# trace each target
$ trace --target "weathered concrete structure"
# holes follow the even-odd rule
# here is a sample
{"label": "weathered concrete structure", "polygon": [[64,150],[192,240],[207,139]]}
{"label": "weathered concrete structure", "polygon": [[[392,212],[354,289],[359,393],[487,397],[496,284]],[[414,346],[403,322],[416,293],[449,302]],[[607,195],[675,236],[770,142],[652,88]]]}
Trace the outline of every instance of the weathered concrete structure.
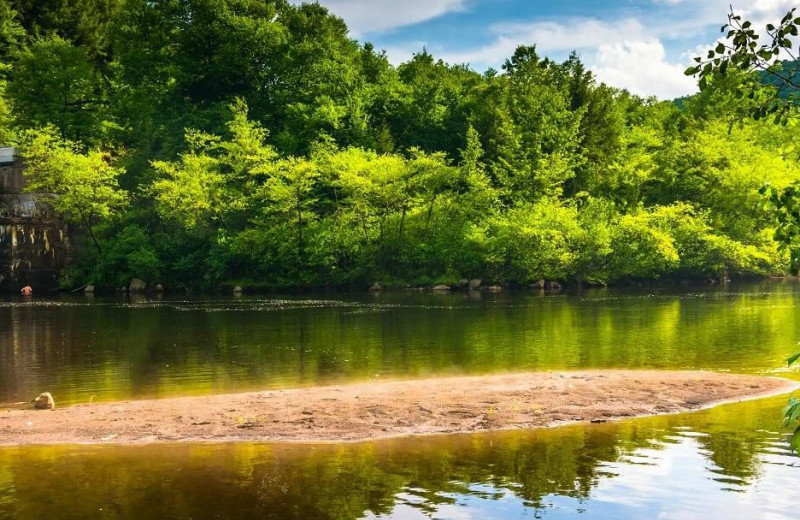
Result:
{"label": "weathered concrete structure", "polygon": [[69,243],[66,227],[57,216],[48,202],[51,196],[44,194],[34,194],[24,193],[25,181],[23,174],[23,166],[13,148],[0,148],[0,291],[17,291],[25,285],[31,285],[36,292],[58,289],[58,274],[67,261]]}

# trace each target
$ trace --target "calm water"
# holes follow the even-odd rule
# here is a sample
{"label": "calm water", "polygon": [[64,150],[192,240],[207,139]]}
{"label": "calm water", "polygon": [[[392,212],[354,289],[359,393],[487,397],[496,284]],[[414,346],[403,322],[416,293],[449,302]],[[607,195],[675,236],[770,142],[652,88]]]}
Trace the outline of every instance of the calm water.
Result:
{"label": "calm water", "polygon": [[[0,402],[21,401],[47,388],[62,403],[302,385],[363,379],[560,368],[607,367],[697,368],[782,375],[800,379],[800,373],[781,368],[800,340],[800,286],[792,282],[658,291],[596,291],[550,297],[532,293],[427,295],[413,294],[238,299],[144,300],[65,298],[54,300],[8,298],[0,302]],[[190,445],[134,447],[33,447],[0,449],[0,518],[231,518],[456,518],[735,518],[798,518],[800,459],[790,453],[779,419],[785,397],[720,407],[699,413],[547,430],[398,440],[342,446],[242,445]]]}

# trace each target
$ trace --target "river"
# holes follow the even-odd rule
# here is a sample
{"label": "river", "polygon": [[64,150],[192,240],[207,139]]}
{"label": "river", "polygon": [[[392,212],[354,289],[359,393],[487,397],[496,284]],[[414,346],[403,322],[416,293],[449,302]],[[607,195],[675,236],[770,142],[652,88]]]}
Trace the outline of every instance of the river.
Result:
{"label": "river", "polygon": [[[800,379],[800,373],[783,367],[800,339],[799,285],[793,281],[685,288],[592,290],[553,295],[530,292],[427,294],[404,292],[346,295],[140,298],[67,296],[29,299],[13,296],[0,300],[0,403],[28,400],[40,391],[51,391],[59,404],[286,387],[378,379],[574,368],[691,368],[777,375]],[[230,445],[54,446],[0,448],[0,518],[215,518],[400,518],[632,518],[775,518],[796,518],[800,494],[800,458],[791,453],[779,419],[785,397],[722,406],[697,413],[540,430],[415,438],[346,445],[243,444]]]}

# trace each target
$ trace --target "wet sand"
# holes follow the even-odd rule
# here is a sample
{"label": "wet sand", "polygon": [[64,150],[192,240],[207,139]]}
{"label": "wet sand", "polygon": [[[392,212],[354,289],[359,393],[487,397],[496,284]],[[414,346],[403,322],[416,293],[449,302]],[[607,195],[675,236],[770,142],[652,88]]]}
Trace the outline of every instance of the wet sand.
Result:
{"label": "wet sand", "polygon": [[779,378],[694,371],[597,370],[569,372],[545,372],[363,383],[284,390],[76,405],[53,410],[7,409],[0,410],[0,445],[53,444],[141,444],[159,442],[353,442],[391,437],[546,427],[583,421],[601,422],[633,417],[696,410],[717,404],[780,394],[797,389],[799,383]]}

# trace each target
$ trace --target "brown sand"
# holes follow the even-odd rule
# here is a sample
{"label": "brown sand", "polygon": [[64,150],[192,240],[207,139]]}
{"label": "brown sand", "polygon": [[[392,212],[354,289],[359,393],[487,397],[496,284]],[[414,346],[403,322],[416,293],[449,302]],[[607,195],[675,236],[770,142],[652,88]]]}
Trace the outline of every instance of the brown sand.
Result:
{"label": "brown sand", "polygon": [[579,421],[601,422],[623,418],[695,410],[715,404],[783,393],[799,388],[797,383],[785,379],[695,371],[607,371],[553,372],[366,383],[224,395],[144,400],[102,404],[85,404],[51,410],[14,409],[0,411],[0,445],[67,443],[98,443],[131,444],[158,442],[219,442],[244,441],[343,442],[402,436],[550,426]]}

